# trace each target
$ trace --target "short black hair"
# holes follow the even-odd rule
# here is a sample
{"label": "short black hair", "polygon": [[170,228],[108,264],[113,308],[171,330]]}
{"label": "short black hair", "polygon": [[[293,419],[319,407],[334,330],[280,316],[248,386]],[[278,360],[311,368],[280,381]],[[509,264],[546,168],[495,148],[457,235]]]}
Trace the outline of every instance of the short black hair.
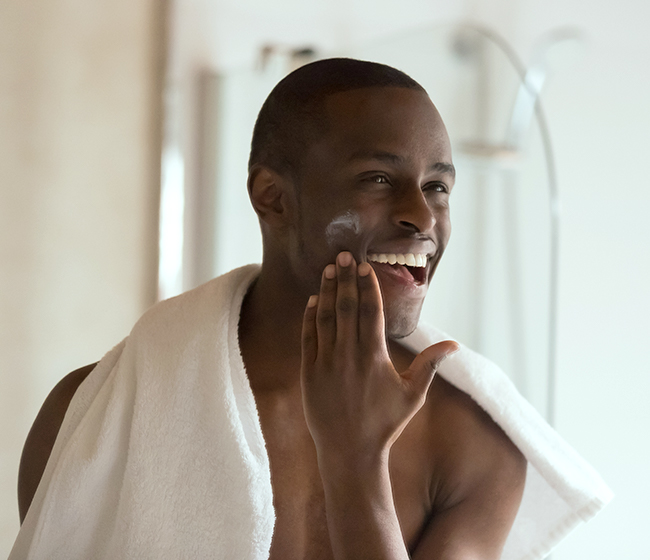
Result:
{"label": "short black hair", "polygon": [[347,58],[331,58],[316,61],[301,67],[289,74],[276,85],[262,106],[254,127],[248,167],[249,172],[255,164],[263,164],[281,173],[287,172],[295,173],[305,149],[325,127],[324,116],[322,110],[325,98],[331,94],[369,87],[397,87],[425,91],[423,87],[404,72],[384,64]]}

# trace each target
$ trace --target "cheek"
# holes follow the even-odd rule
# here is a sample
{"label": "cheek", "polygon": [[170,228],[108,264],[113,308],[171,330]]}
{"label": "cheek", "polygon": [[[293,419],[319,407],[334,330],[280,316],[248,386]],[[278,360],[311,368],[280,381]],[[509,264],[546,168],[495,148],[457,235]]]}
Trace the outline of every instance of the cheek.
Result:
{"label": "cheek", "polygon": [[360,216],[355,211],[348,211],[335,217],[327,226],[325,230],[325,238],[330,249],[339,249],[346,246],[352,240],[362,235],[362,228]]}
{"label": "cheek", "polygon": [[448,241],[452,231],[451,222],[448,215],[446,215],[444,220],[442,220],[441,225],[441,231],[443,238],[444,236],[445,241]]}
{"label": "cheek", "polygon": [[436,222],[435,229],[437,230],[439,239],[446,245],[450,237],[451,233],[451,222],[448,207],[444,211],[436,212]]}

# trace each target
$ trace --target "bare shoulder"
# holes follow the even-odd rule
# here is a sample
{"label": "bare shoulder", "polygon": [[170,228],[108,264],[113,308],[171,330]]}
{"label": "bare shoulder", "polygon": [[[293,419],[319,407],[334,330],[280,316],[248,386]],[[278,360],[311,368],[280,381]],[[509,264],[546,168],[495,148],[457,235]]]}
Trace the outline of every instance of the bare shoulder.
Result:
{"label": "bare shoulder", "polygon": [[[436,494],[432,497],[434,508],[432,519],[419,548],[429,554],[434,551],[442,558],[459,558],[463,557],[498,558],[513,523],[520,504],[525,483],[527,463],[524,456],[504,432],[472,398],[437,375],[432,386],[426,406],[432,441],[439,453],[436,459],[435,481]],[[447,543],[448,550],[440,549],[440,543]]]}
{"label": "bare shoulder", "polygon": [[506,482],[515,494],[523,487],[527,463],[523,455],[500,427],[471,397],[442,378],[438,376],[433,384],[428,403],[430,416],[433,426],[432,435],[437,441],[444,440],[446,463],[444,467],[453,486],[456,496],[449,496],[450,502],[467,498],[463,494],[475,491],[475,486],[484,487],[488,483],[499,485],[500,480]]}
{"label": "bare shoulder", "polygon": [[18,481],[18,497],[20,521],[24,520],[44,471],[69,404],[79,386],[95,367],[95,363],[76,370],[69,374],[60,381],[49,394],[41,408],[27,437],[21,458]]}

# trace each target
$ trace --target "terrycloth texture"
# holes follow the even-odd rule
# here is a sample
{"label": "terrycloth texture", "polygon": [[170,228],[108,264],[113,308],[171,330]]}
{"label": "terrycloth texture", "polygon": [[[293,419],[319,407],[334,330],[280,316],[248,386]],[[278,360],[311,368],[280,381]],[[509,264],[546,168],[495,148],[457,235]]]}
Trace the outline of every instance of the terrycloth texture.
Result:
{"label": "terrycloth texture", "polygon": [[[461,350],[443,362],[438,373],[452,384],[472,397],[504,431],[525,456],[528,462],[526,483],[522,502],[502,556],[502,560],[534,560],[543,558],[572,530],[582,521],[586,522],[599,512],[613,497],[612,492],[593,468],[551,428],[528,401],[519,394],[511,381],[499,367],[482,356],[461,345]],[[428,346],[450,337],[430,327],[422,325],[402,342],[418,353]]]}
{"label": "terrycloth texture", "polygon": [[[106,355],[73,397],[42,480],[9,560],[230,558],[240,560],[267,559],[274,525],[269,465],[255,404],[239,351],[237,329],[242,298],[260,268],[252,265],[232,272],[183,295],[154,306],[136,325],[128,338]],[[444,364],[439,374],[478,401],[524,453],[530,463],[523,502],[503,554],[505,560],[540,559],[581,520],[586,521],[604,506],[612,494],[599,477],[538,415],[497,367],[464,347]],[[405,340],[416,352],[444,337],[440,332],[421,328]]]}
{"label": "terrycloth texture", "polygon": [[253,397],[238,348],[237,328],[242,298],[259,268],[249,266],[153,307],[138,322],[128,338],[107,354],[78,390],[71,403],[42,480],[9,559],[76,560],[214,559],[263,560],[268,557],[274,522],[269,464]]}

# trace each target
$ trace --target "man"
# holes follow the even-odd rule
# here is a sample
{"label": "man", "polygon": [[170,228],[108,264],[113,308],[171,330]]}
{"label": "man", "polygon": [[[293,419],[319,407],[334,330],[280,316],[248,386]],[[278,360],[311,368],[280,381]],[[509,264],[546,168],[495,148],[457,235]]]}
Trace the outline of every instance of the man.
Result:
{"label": "man", "polygon": [[[275,515],[269,557],[275,559],[308,558],[435,559],[439,560],[499,559],[522,498],[528,463],[506,434],[472,398],[435,373],[444,359],[459,348],[452,340],[435,343],[417,353],[401,341],[417,328],[423,298],[450,236],[449,197],[455,182],[449,140],[441,118],[422,87],[397,69],[343,58],[316,62],[298,70],[277,85],[261,110],[253,135],[248,186],[251,200],[260,220],[264,244],[263,265],[246,287],[238,316],[238,344],[254,399],[268,457]],[[27,439],[21,466],[19,490],[21,520],[29,509],[66,411],[77,389],[95,365],[73,372],[56,387],[46,401]]]}

